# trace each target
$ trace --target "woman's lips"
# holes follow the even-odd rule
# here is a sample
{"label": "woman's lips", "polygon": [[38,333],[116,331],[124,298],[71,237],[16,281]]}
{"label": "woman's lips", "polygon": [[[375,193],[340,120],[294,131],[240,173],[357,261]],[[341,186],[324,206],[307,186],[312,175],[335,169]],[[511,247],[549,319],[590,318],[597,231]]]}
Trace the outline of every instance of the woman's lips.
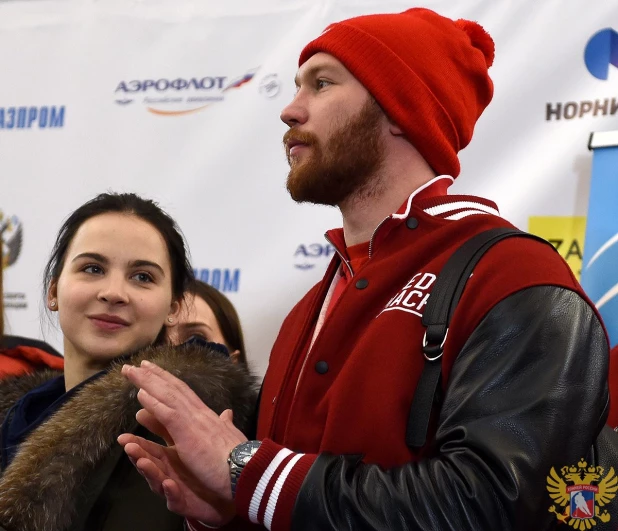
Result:
{"label": "woman's lips", "polygon": [[89,316],[89,318],[94,325],[99,328],[103,330],[109,331],[113,331],[125,328],[129,326],[129,322],[117,316],[109,315],[101,315],[97,315]]}

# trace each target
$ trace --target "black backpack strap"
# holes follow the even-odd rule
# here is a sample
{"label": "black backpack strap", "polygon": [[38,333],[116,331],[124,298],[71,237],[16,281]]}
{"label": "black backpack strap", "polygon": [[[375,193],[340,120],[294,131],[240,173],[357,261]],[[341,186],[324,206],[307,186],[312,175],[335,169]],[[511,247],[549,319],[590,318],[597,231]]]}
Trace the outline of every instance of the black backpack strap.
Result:
{"label": "black backpack strap", "polygon": [[511,228],[494,228],[473,236],[457,249],[447,261],[440,273],[429,297],[421,320],[426,329],[422,347],[425,363],[413,398],[406,429],[406,445],[412,449],[419,449],[426,444],[427,432],[433,403],[441,373],[443,348],[448,335],[449,324],[467,281],[477,263],[490,248],[503,239],[515,236],[534,239],[549,245],[547,241],[534,235]]}

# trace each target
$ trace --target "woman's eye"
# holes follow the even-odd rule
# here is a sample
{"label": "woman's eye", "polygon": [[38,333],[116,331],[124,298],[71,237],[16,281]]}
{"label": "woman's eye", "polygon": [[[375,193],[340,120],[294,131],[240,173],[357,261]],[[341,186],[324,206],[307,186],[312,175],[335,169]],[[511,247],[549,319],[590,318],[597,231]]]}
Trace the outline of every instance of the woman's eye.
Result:
{"label": "woman's eye", "polygon": [[103,274],[103,270],[100,266],[92,264],[88,265],[82,269],[84,272],[92,274]]}
{"label": "woman's eye", "polygon": [[182,341],[183,344],[192,344],[204,346],[211,341],[204,335],[199,333],[192,333],[185,337]]}
{"label": "woman's eye", "polygon": [[148,273],[143,272],[139,272],[139,273],[134,274],[131,278],[138,281],[139,282],[144,283],[148,283],[153,281],[153,277]]}
{"label": "woman's eye", "polygon": [[211,334],[208,333],[204,331],[187,331],[187,339],[189,339],[192,337],[200,338],[202,340],[206,342],[211,342],[212,340]]}

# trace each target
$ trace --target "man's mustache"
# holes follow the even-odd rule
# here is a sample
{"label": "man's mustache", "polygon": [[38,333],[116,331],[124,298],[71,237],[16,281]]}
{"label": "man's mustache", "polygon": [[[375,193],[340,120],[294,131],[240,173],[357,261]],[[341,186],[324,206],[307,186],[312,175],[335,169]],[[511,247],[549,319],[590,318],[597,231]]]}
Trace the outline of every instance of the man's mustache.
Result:
{"label": "man's mustache", "polygon": [[289,156],[289,147],[290,143],[302,144],[309,145],[309,146],[318,144],[318,140],[316,136],[311,133],[299,131],[291,127],[284,135],[283,140],[284,148]]}

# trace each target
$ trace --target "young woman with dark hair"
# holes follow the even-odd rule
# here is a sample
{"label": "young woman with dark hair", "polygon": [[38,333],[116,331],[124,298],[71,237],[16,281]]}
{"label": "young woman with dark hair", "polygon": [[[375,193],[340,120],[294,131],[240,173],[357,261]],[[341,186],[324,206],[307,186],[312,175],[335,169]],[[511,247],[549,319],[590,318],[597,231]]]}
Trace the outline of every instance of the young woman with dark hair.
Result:
{"label": "young woman with dark hair", "polygon": [[56,313],[64,338],[64,373],[47,371],[0,381],[0,454],[2,471],[0,478],[0,529],[20,531],[133,531],[137,530],[174,531],[183,529],[182,519],[167,511],[165,501],[151,492],[116,442],[117,436],[127,430],[145,434],[134,419],[139,407],[135,393],[120,374],[122,363],[138,364],[145,358],[161,363],[184,379],[206,403],[215,404],[215,410],[234,409],[236,423],[244,424],[253,410],[254,384],[251,375],[214,350],[197,345],[170,347],[165,339],[165,329],[176,325],[184,292],[192,286],[193,278],[182,235],[174,221],[153,202],[132,194],[101,194],[72,213],[62,226],[45,269],[44,286],[47,309]]}

